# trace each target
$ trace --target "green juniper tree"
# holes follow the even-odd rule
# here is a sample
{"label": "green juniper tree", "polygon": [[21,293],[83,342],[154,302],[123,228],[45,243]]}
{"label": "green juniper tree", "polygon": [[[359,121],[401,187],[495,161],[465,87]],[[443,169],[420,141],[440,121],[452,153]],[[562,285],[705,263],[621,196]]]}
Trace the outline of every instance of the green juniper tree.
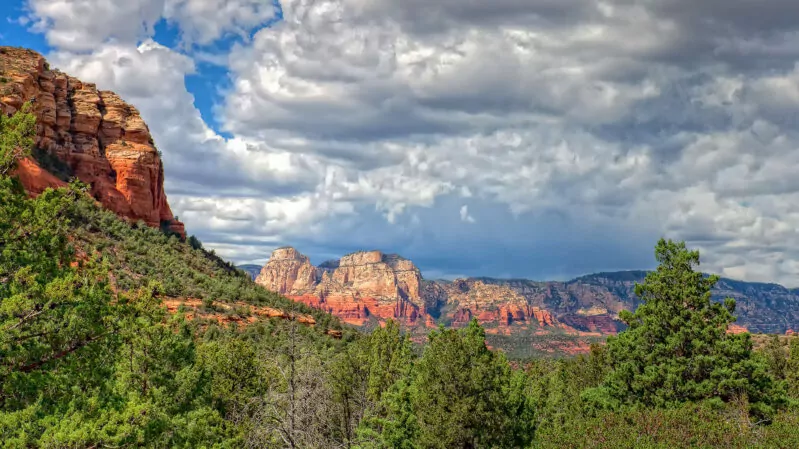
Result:
{"label": "green juniper tree", "polygon": [[799,340],[795,337],[790,340],[787,360],[785,366],[786,384],[788,395],[794,400],[799,399]]}
{"label": "green juniper tree", "polygon": [[452,448],[500,447],[526,447],[532,439],[534,429],[531,402],[526,393],[527,379],[521,372],[513,373],[503,354],[493,352],[486,347],[484,329],[473,319],[465,329],[440,329],[431,333],[423,355],[415,366],[411,382],[400,381],[387,396],[389,413],[389,419],[384,428],[385,445],[389,447]]}
{"label": "green juniper tree", "polygon": [[8,116],[0,111],[0,176],[7,176],[16,166],[17,162],[21,159],[30,155],[34,145],[35,129],[35,116],[30,113],[31,108],[30,103],[26,103],[18,113]]}
{"label": "green juniper tree", "polygon": [[683,403],[704,400],[727,401],[744,398],[750,403],[751,412],[769,415],[782,400],[779,389],[768,375],[765,364],[752,356],[752,343],[749,333],[735,335],[727,333],[728,325],[734,321],[735,301],[727,298],[723,304],[711,301],[711,289],[718,280],[718,276],[706,276],[695,269],[699,264],[699,252],[687,250],[684,243],[661,239],[657,244],[655,252],[659,265],[657,270],[648,274],[643,284],[637,284],[634,290],[644,303],[633,313],[624,310],[619,316],[630,327],[617,336],[608,338],[607,348],[611,369],[600,388],[587,390],[585,397],[592,403],[610,408],[633,407],[675,407]]}

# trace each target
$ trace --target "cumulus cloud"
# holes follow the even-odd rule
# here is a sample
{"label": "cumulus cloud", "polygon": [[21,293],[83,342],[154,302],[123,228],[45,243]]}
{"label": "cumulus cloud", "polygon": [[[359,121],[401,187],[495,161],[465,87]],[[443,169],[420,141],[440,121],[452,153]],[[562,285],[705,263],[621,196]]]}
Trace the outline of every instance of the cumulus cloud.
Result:
{"label": "cumulus cloud", "polygon": [[[436,275],[474,274],[561,278],[598,270],[651,267],[653,240],[661,235],[684,240],[702,251],[704,269],[747,280],[778,281],[794,286],[799,252],[799,181],[799,136],[796,130],[799,102],[799,25],[794,21],[799,5],[791,0],[630,1],[414,0],[286,0],[278,4],[248,0],[144,0],[115,5],[114,0],[30,0],[31,11],[54,47],[59,67],[121,93],[141,109],[165,155],[169,198],[188,228],[223,254],[239,261],[263,261],[271,248],[290,243],[320,260],[355,249],[376,247],[406,255]],[[217,118],[225,139],[204,122],[182,80],[208,60],[229,70]],[[152,41],[152,26],[163,18],[176,24],[187,47],[169,49]],[[185,49],[212,44],[233,34],[245,37],[225,54]],[[92,25],[80,12],[91,9],[106,22]]]}
{"label": "cumulus cloud", "polygon": [[247,38],[251,29],[257,26],[277,20],[280,14],[280,5],[277,1],[257,0],[167,0],[163,17],[177,23],[184,43],[203,45],[211,43],[229,33]]}
{"label": "cumulus cloud", "polygon": [[107,42],[134,43],[153,35],[155,26],[162,18],[177,25],[184,44],[207,45],[228,34],[232,34],[247,38],[251,30],[260,25],[268,24],[280,18],[280,3],[271,1],[259,0],[29,0],[28,4],[36,30],[44,32],[50,44],[63,50],[78,51],[90,51]]}
{"label": "cumulus cloud", "polygon": [[36,29],[44,32],[50,44],[60,49],[72,51],[90,51],[111,40],[123,42],[134,42],[153,33],[154,26],[162,16],[165,0],[29,0],[28,5],[36,23]]}

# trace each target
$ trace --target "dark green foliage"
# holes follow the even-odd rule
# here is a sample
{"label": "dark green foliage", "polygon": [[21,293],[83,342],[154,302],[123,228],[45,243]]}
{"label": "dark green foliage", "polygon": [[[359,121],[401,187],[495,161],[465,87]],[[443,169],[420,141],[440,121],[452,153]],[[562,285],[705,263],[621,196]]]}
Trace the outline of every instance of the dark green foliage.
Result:
{"label": "dark green foliage", "polygon": [[799,412],[793,411],[778,414],[770,425],[765,426],[750,419],[745,404],[717,407],[712,404],[687,404],[675,409],[646,409],[604,413],[595,417],[584,417],[567,421],[563,424],[539,429],[534,448],[573,448],[618,449],[641,448],[651,449],[718,448],[742,449],[757,448],[799,448]]}
{"label": "dark green foliage", "polygon": [[788,353],[787,349],[778,335],[772,335],[762,352],[768,372],[772,379],[779,380],[785,380],[788,373]]}
{"label": "dark green foliage", "polygon": [[33,147],[35,134],[35,117],[29,113],[31,108],[30,103],[26,103],[22,108],[21,112],[10,116],[0,113],[0,176],[6,176],[16,167],[17,161],[25,157],[29,156]]}
{"label": "dark green foliage", "polygon": [[788,350],[788,359],[785,368],[785,375],[788,393],[791,398],[795,400],[799,400],[799,338],[796,337],[791,339]]}
{"label": "dark green foliage", "polygon": [[699,264],[699,252],[686,250],[685,244],[660,239],[656,248],[656,259],[660,264],[657,271],[648,274],[643,284],[636,284],[636,293],[644,303],[633,313],[624,311],[620,316],[630,328],[615,337],[609,337],[607,345],[611,370],[600,388],[588,391],[586,395],[598,406],[615,409],[628,406],[661,407],[674,407],[690,401],[715,399],[727,402],[743,396],[750,402],[753,411],[761,415],[769,415],[781,401],[780,393],[766,372],[766,364],[752,356],[752,344],[749,334],[727,335],[728,325],[734,321],[735,302],[729,299],[723,304],[711,302],[711,288],[718,281],[716,276],[707,277],[693,268]]}
{"label": "dark green foliage", "polygon": [[430,334],[428,344],[413,371],[410,382],[400,381],[386,398],[387,417],[383,425],[383,441],[390,447],[466,448],[485,447],[525,447],[532,439],[534,427],[533,412],[527,393],[527,378],[520,373],[513,373],[503,355],[491,351],[486,347],[484,330],[474,320],[463,330],[441,329]]}
{"label": "dark green foliage", "polygon": [[187,242],[191,247],[191,248],[195,250],[199,250],[203,249],[202,243],[193,235],[191,235],[190,237],[189,235]]}

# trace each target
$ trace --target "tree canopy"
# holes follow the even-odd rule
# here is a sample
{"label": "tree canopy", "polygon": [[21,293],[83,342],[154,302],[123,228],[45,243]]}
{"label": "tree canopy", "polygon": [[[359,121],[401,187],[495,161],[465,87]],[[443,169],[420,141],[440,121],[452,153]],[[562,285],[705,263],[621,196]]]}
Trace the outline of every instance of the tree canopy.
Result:
{"label": "tree canopy", "polygon": [[718,279],[715,275],[707,276],[695,268],[699,266],[699,252],[688,250],[685,243],[661,239],[654,250],[659,266],[634,289],[643,302],[635,312],[624,311],[619,317],[630,327],[617,336],[608,338],[607,349],[611,369],[600,388],[587,392],[587,396],[597,400],[603,406],[617,409],[623,406],[674,407],[687,402],[713,399],[726,402],[744,397],[757,413],[768,414],[782,402],[779,389],[767,374],[765,364],[752,356],[752,342],[749,333],[733,334],[727,332],[729,325],[734,322],[735,301],[729,298],[720,303],[711,300],[711,289]]}

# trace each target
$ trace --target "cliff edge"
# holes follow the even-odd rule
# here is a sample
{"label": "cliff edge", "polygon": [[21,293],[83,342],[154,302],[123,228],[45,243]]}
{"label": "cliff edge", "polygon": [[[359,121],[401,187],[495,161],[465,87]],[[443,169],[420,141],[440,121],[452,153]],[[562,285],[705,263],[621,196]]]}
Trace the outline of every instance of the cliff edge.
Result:
{"label": "cliff edge", "polygon": [[137,109],[111,91],[98,91],[94,84],[83,82],[57,70],[51,70],[43,56],[31,50],[12,47],[0,47],[0,112],[10,114],[20,109],[24,103],[31,101],[37,120],[36,150],[33,158],[20,164],[20,178],[29,194],[37,194],[49,187],[55,187],[73,175],[90,186],[92,195],[105,207],[132,221],[143,221],[149,226],[166,228],[185,237],[184,225],[175,219],[163,188],[164,172],[162,161],[148,128]]}

